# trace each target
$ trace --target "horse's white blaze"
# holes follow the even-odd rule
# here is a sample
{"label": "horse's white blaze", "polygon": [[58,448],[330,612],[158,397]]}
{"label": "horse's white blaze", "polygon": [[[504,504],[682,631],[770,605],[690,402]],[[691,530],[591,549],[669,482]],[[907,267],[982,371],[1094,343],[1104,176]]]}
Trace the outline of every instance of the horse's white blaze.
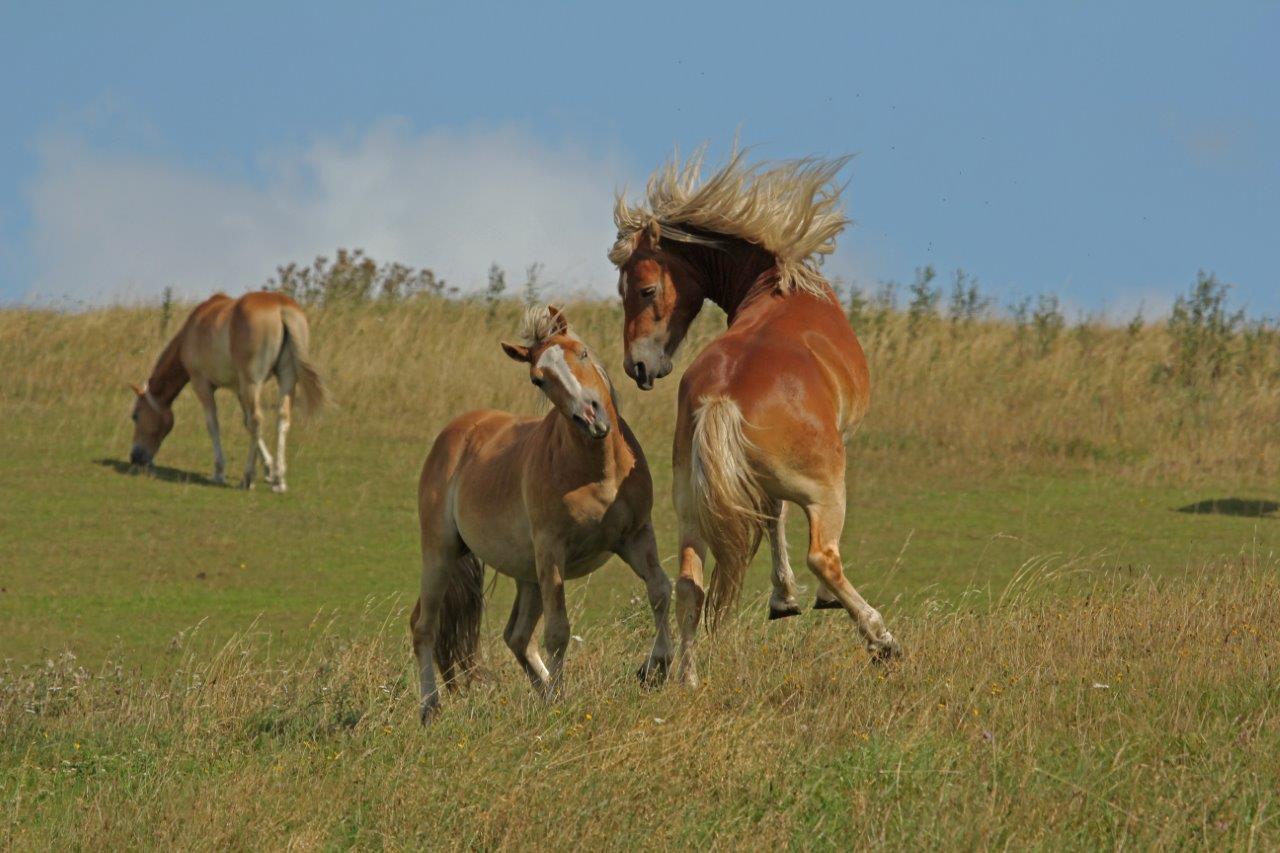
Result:
{"label": "horse's white blaze", "polygon": [[556,377],[574,400],[581,400],[583,396],[583,389],[579,381],[569,369],[562,346],[554,345],[545,349],[537,362],[536,367]]}

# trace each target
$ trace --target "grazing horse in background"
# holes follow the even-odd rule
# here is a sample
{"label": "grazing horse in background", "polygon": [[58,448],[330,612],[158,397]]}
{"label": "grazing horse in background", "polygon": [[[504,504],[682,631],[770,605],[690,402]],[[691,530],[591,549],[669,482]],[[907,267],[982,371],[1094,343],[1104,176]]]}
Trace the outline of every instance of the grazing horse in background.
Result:
{"label": "grazing horse in background", "polygon": [[[743,576],[765,530],[770,540],[773,566],[770,619],[800,613],[784,537],[785,500],[799,504],[809,520],[808,566],[820,580],[816,607],[843,607],[853,616],[870,652],[879,660],[901,654],[880,614],[864,600],[845,577],[838,548],[845,518],[845,444],[868,410],[870,385],[866,358],[830,286],[816,269],[817,256],[832,252],[836,235],[846,226],[835,178],[847,160],[801,160],[769,166],[746,166],[741,151],[703,182],[701,151],[681,167],[674,159],[650,178],[644,203],[632,206],[620,193],[614,210],[619,236],[608,257],[620,270],[619,290],[624,302],[625,371],[644,390],[672,370],[671,358],[706,299],[718,304],[728,315],[728,328],[696,357],[680,381],[674,450],[674,500],[680,526],[677,620],[681,634],[680,673],[686,685],[698,683],[692,648],[705,601],[713,625],[740,593]],[[708,545],[717,561],[704,593],[703,565]]]}
{"label": "grazing horse in background", "polygon": [[[559,693],[570,630],[563,581],[587,575],[616,553],[644,581],[656,626],[656,640],[639,674],[644,683],[664,679],[672,656],[668,625],[670,583],[660,567],[651,519],[652,483],[641,447],[617,410],[612,384],[585,344],[569,328],[563,312],[553,306],[530,309],[524,320],[521,343],[501,343],[509,358],[529,365],[530,379],[555,407],[544,417],[522,417],[499,411],[475,411],[457,417],[440,432],[425,462],[418,487],[423,570],[420,595],[410,618],[411,637],[420,672],[422,721],[426,722],[440,705],[432,658],[449,687],[468,677],[476,665],[483,600],[482,582],[485,563],[517,581],[517,595],[503,638],[536,689],[551,698]],[[533,637],[541,616],[551,665],[544,665]]]}
{"label": "grazing horse in background", "polygon": [[[135,425],[130,461],[136,465],[151,465],[161,444],[174,425],[172,403],[189,382],[203,407],[214,453],[213,481],[223,483],[225,466],[214,393],[217,388],[232,388],[238,395],[251,443],[241,486],[251,489],[259,457],[274,492],[287,491],[285,449],[295,388],[302,390],[301,404],[317,410],[326,401],[326,391],[319,374],[308,356],[309,325],[301,308],[291,298],[276,292],[251,292],[235,300],[219,292],[195,308],[162,353],[149,379],[140,387],[131,384],[137,398],[132,415]],[[272,458],[262,438],[261,391],[266,380],[274,374],[279,386],[276,456]]]}

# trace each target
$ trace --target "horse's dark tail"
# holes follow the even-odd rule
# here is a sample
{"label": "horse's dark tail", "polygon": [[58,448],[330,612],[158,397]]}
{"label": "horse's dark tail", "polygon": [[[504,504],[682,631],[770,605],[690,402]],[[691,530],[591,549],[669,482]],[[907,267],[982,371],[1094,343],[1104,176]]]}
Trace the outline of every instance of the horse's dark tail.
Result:
{"label": "horse's dark tail", "polygon": [[479,665],[479,644],[483,607],[483,588],[484,566],[473,554],[467,553],[458,559],[451,568],[440,612],[438,631],[433,646],[435,659],[446,687],[456,687],[470,680]]}

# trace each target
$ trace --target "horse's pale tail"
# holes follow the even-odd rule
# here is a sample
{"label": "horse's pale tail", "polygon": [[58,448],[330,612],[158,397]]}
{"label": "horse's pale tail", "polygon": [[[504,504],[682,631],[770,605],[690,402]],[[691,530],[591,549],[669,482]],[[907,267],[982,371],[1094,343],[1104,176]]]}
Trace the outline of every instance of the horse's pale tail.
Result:
{"label": "horse's pale tail", "polygon": [[479,643],[483,609],[483,585],[484,565],[472,554],[466,554],[458,559],[451,569],[440,611],[439,626],[433,647],[436,663],[446,686],[457,687],[472,676],[479,664]]}
{"label": "horse's pale tail", "polygon": [[295,367],[298,387],[301,392],[298,398],[305,413],[314,413],[320,411],[329,401],[329,394],[320,374],[308,355],[309,329],[305,316],[297,310],[286,309],[281,313],[286,335],[284,346]]}
{"label": "horse's pale tail", "polygon": [[767,499],[751,467],[747,454],[752,445],[743,433],[744,419],[738,404],[727,397],[705,398],[694,416],[692,459],[692,489],[699,527],[715,558],[708,585],[707,608],[709,626],[714,627],[739,596],[747,567],[759,544]]}

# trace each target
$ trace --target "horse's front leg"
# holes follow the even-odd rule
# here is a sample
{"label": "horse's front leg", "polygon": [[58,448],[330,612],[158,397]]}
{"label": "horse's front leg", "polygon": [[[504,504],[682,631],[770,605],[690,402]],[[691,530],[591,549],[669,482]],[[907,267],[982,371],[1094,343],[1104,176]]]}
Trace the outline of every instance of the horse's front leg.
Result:
{"label": "horse's front leg", "polygon": [[565,549],[560,541],[536,543],[535,556],[539,586],[543,605],[544,627],[544,643],[549,655],[546,694],[548,698],[558,698],[562,691],[562,674],[565,655],[570,636],[570,628],[564,594]]}
{"label": "horse's front leg", "polygon": [[206,424],[213,447],[214,457],[214,464],[213,473],[211,478],[212,482],[222,484],[225,480],[225,459],[220,439],[220,431],[213,386],[206,379],[193,377],[192,384],[193,389],[205,413]]}
{"label": "horse's front leg", "polygon": [[645,583],[648,600],[654,617],[656,632],[654,644],[646,661],[637,673],[642,683],[649,685],[665,682],[673,655],[668,616],[671,593],[671,583],[661,567],[658,555],[655,535],[650,522],[646,522],[643,526],[632,532],[622,543],[617,553]]}

